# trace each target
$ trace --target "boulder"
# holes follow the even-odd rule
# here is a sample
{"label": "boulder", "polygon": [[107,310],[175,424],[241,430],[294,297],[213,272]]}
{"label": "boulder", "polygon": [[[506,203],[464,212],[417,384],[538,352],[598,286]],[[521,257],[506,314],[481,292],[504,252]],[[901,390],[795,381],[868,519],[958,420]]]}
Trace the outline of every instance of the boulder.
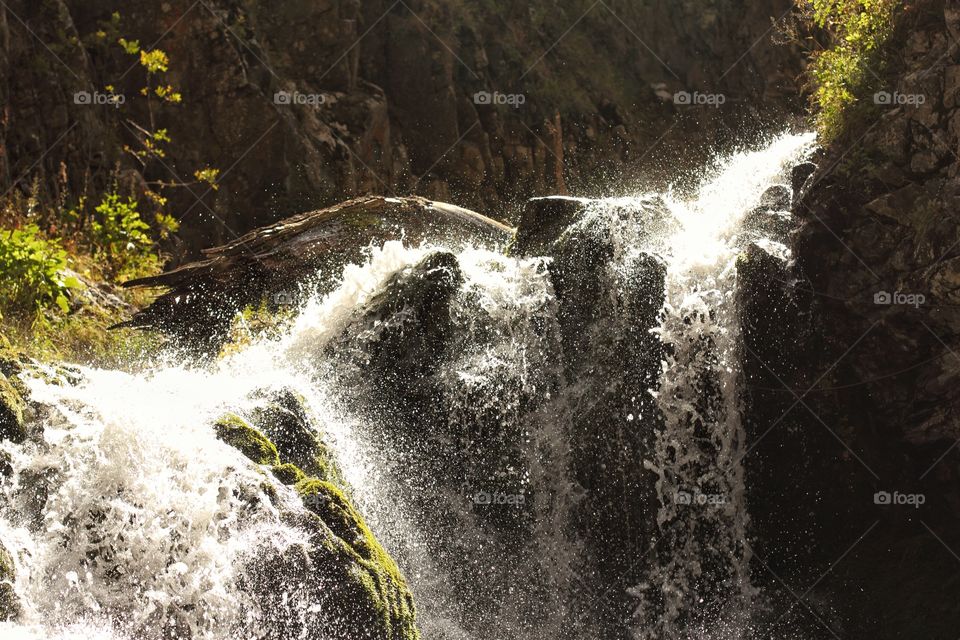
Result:
{"label": "boulder", "polygon": [[293,484],[302,477],[309,476],[328,481],[342,483],[342,478],[329,447],[322,440],[303,398],[289,389],[261,394],[265,403],[257,407],[251,414],[251,422],[275,445],[280,458],[285,463],[274,467],[273,472],[286,484]]}
{"label": "boulder", "polygon": [[[319,445],[304,437],[313,432],[308,423],[301,420],[303,409],[290,392],[280,392],[275,403],[256,415],[257,423],[285,439],[279,448],[265,436],[236,415],[227,415],[214,425],[219,436],[255,463],[267,466],[282,484],[292,485],[300,504],[296,506],[280,497],[278,489],[268,487],[267,494],[278,509],[282,520],[306,532],[308,539],[279,550],[272,546],[256,550],[250,563],[241,574],[240,586],[254,595],[260,608],[262,637],[266,640],[285,640],[290,637],[318,640],[415,640],[419,638],[412,595],[394,560],[379,543],[345,493],[339,472],[330,472],[331,463],[321,467]],[[324,478],[310,476],[278,453],[278,449],[306,461],[306,467],[323,472]],[[325,479],[336,475],[338,485]],[[285,410],[293,415],[277,414]]]}
{"label": "boulder", "polygon": [[417,382],[436,372],[442,363],[442,355],[453,330],[450,318],[450,305],[464,280],[457,259],[451,252],[439,251],[430,254],[417,263],[395,274],[380,292],[359,311],[337,339],[331,342],[329,351],[351,354],[354,366],[379,377],[378,386],[402,394],[418,395]]}
{"label": "boulder", "polygon": [[812,162],[804,162],[795,166],[791,171],[791,183],[792,199],[796,199],[800,197],[804,187],[810,178],[817,171],[817,165]]}

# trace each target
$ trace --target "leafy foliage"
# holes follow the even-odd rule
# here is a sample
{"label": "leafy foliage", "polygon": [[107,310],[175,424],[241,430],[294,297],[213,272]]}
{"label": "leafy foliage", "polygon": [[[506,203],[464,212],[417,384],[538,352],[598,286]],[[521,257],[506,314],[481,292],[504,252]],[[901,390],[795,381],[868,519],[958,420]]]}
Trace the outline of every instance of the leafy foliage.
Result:
{"label": "leafy foliage", "polygon": [[829,48],[814,53],[811,62],[811,74],[816,85],[813,101],[818,112],[817,121],[821,137],[825,140],[833,139],[843,130],[846,120],[855,109],[867,109],[869,104],[865,99],[878,89],[881,82],[879,73],[883,64],[882,47],[892,33],[894,17],[902,0],[799,0],[803,9],[807,11],[815,25],[827,33],[832,43]]}
{"label": "leafy foliage", "polygon": [[29,224],[20,228],[0,230],[0,300],[4,307],[16,305],[30,307],[39,313],[46,305],[55,304],[65,313],[69,311],[69,291],[79,287],[80,283],[75,277],[64,275],[67,265],[67,253],[58,240],[45,238],[36,224]]}
{"label": "leafy foliage", "polygon": [[126,254],[141,254],[149,250],[154,244],[148,234],[150,227],[141,218],[137,208],[137,203],[131,198],[124,200],[116,193],[109,193],[95,209],[97,215],[91,226],[91,237],[97,249],[112,258],[117,258]]}

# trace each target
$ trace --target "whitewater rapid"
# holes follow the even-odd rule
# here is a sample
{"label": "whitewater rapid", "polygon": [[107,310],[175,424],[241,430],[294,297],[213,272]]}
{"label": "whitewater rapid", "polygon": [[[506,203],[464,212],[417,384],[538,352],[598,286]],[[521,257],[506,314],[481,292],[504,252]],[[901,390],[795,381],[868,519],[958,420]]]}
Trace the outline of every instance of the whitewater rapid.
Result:
{"label": "whitewater rapid", "polygon": [[[412,268],[443,245],[410,246],[389,242],[370,248],[366,262],[346,267],[334,291],[310,297],[280,337],[259,339],[207,366],[178,361],[176,356],[116,372],[78,366],[65,374],[51,368],[26,378],[32,402],[31,423],[43,429],[42,443],[0,443],[12,460],[13,476],[3,480],[0,537],[16,563],[16,590],[25,608],[19,623],[0,623],[0,638],[128,640],[165,636],[156,621],[172,619],[182,633],[212,640],[254,636],[262,612],[241,586],[258,549],[279,549],[304,540],[305,533],[283,522],[263,490],[264,472],[217,438],[211,424],[227,412],[249,415],[263,390],[291,390],[303,397],[350,484],[359,510],[407,576],[419,606],[419,623],[427,639],[496,637],[526,639],[597,634],[594,621],[561,613],[575,601],[589,555],[568,527],[585,492],[569,474],[570,457],[578,445],[575,413],[586,382],[568,379],[558,358],[557,301],[546,257],[516,258],[478,247],[454,252],[464,278],[449,310],[459,352],[443,363],[442,402],[454,426],[497,422],[517,434],[508,464],[493,470],[483,467],[496,458],[480,435],[474,441],[481,472],[527,501],[525,552],[504,551],[469,498],[486,487],[477,479],[456,491],[434,482],[426,470],[395,465],[385,425],[361,409],[339,385],[348,384],[329,348],[399,272]],[[657,490],[656,527],[665,543],[653,550],[651,571],[633,591],[637,612],[629,624],[638,638],[680,638],[682,625],[697,621],[696,604],[710,599],[719,608],[746,616],[752,596],[749,550],[743,545],[749,525],[740,457],[745,439],[739,410],[734,262],[749,240],[740,224],[768,186],[789,182],[789,170],[813,150],[812,134],[776,137],[767,147],[722,158],[706,169],[695,195],[652,194],[594,202],[586,219],[616,228],[615,254],[608,268],[612,292],[646,253],[656,253],[666,265],[666,292],[657,336],[668,348],[657,387],[633,389],[636,396],[652,394],[663,420],[645,465]],[[670,216],[655,232],[621,225],[617,212],[652,199],[664,202]],[[428,501],[450,516],[434,530],[427,528],[412,507]],[[438,548],[460,548],[471,563],[454,577]],[[480,597],[498,609],[479,613],[456,586],[471,579]],[[719,495],[711,508],[689,508],[678,495]],[[649,423],[632,413],[622,418],[633,429]],[[88,558],[109,548],[110,562],[91,563]],[[486,617],[494,618],[487,636],[475,630]],[[608,326],[629,328],[630,318],[614,318]]]}

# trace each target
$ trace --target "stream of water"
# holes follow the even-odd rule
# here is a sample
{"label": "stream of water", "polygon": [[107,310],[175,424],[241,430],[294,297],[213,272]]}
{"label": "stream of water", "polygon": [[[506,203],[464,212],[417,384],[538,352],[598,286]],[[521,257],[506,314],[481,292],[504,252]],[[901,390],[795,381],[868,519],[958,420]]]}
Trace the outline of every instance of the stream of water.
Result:
{"label": "stream of water", "polygon": [[[693,197],[651,194],[593,202],[581,225],[606,229],[612,253],[604,269],[601,311],[582,323],[582,346],[607,364],[595,370],[576,362],[547,257],[516,258],[481,247],[452,251],[462,279],[444,314],[442,356],[406,388],[402,379],[388,391],[356,354],[379,341],[390,322],[405,322],[402,308],[385,325],[364,320],[363,313],[400,273],[409,272],[444,245],[409,247],[395,241],[371,248],[367,262],[345,268],[340,286],[305,303],[282,336],[255,341],[209,366],[167,361],[119,371],[78,368],[28,376],[32,423],[43,428],[42,442],[0,444],[12,461],[13,473],[1,483],[0,539],[13,557],[23,614],[18,623],[0,623],[3,639],[260,638],[261,604],[242,587],[259,553],[304,541],[304,533],[283,520],[264,492],[264,472],[217,438],[211,424],[226,411],[248,416],[262,401],[264,390],[291,390],[304,399],[315,426],[335,453],[361,514],[400,565],[413,591],[425,640],[609,638],[612,628],[639,638],[747,638],[754,590],[745,540],[750,524],[739,457],[746,443],[740,416],[735,260],[749,241],[761,241],[781,253],[787,249],[747,231],[742,222],[770,186],[789,182],[789,170],[813,151],[812,134],[775,137],[766,147],[720,159],[706,170]],[[636,432],[646,451],[622,486],[653,494],[649,505],[620,505],[638,518],[616,541],[642,564],[621,571],[633,583],[605,582],[623,559],[609,560],[598,547],[597,492],[585,472],[586,425],[613,421],[627,440]],[[650,311],[658,325],[636,336],[629,282],[653,255],[665,269],[663,306]],[[616,376],[617,352],[628,341],[656,340],[665,348],[650,386]],[[640,210],[655,200],[661,214],[655,226],[623,225],[622,212]],[[599,416],[597,397],[623,397],[623,408]],[[295,502],[293,491],[280,485],[281,500]],[[603,468],[596,482],[621,472]],[[421,396],[428,407],[410,405]]]}

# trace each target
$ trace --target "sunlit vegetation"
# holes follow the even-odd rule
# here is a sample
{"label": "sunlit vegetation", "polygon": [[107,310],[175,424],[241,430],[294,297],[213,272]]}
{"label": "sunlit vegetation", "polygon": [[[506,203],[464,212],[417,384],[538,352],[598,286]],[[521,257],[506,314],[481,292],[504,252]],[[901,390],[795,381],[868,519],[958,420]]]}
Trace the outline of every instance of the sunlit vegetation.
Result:
{"label": "sunlit vegetation", "polygon": [[861,116],[874,109],[873,94],[884,87],[881,78],[885,60],[883,46],[891,35],[896,12],[902,0],[798,0],[802,10],[815,26],[825,32],[830,42],[829,47],[813,52],[810,67],[814,88],[812,98],[816,112],[817,126],[823,140],[828,141],[839,136],[851,118]]}

